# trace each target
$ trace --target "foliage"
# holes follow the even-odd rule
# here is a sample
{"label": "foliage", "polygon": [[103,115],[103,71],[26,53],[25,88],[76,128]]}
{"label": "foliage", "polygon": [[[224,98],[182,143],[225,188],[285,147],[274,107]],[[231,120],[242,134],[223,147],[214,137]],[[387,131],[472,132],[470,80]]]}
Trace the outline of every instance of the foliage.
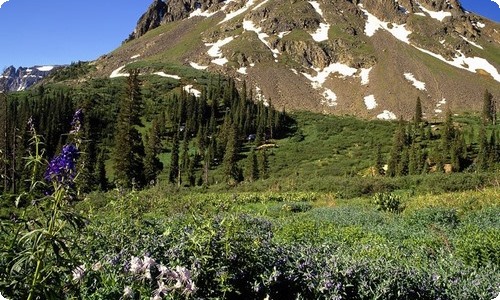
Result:
{"label": "foliage", "polygon": [[399,213],[403,211],[404,207],[402,204],[401,197],[397,195],[389,193],[378,193],[373,196],[373,201],[375,205],[376,205],[378,210],[391,212],[395,213]]}

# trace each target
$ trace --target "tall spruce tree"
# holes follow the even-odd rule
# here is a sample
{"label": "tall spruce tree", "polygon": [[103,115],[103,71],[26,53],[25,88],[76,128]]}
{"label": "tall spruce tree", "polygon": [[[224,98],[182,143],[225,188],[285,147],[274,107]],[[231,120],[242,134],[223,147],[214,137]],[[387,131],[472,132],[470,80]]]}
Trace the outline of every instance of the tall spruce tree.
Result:
{"label": "tall spruce tree", "polygon": [[422,121],[422,117],[423,115],[422,110],[422,106],[420,97],[417,97],[415,111],[414,121],[417,125],[421,123]]}
{"label": "tall spruce tree", "polygon": [[132,187],[133,185],[144,186],[144,167],[143,163],[144,149],[142,138],[136,126],[142,126],[140,118],[143,104],[142,99],[140,85],[139,74],[139,70],[131,70],[127,82],[126,96],[122,99],[118,116],[116,127],[114,159],[115,165],[115,176],[118,185],[128,188]]}
{"label": "tall spruce tree", "polygon": [[485,90],[483,98],[483,103],[482,114],[483,122],[487,123],[488,124],[495,124],[496,120],[496,104],[493,98],[493,95],[487,90]]}
{"label": "tall spruce tree", "polygon": [[150,184],[156,182],[157,178],[163,167],[163,165],[159,159],[158,156],[161,150],[161,132],[160,125],[157,119],[153,119],[151,127],[149,133],[146,138],[146,142],[144,164],[144,170],[146,183]]}
{"label": "tall spruce tree", "polygon": [[223,164],[223,173],[225,178],[227,182],[232,184],[240,181],[241,177],[241,170],[240,170],[237,162],[238,154],[238,134],[236,125],[230,126],[228,135],[222,164]]}

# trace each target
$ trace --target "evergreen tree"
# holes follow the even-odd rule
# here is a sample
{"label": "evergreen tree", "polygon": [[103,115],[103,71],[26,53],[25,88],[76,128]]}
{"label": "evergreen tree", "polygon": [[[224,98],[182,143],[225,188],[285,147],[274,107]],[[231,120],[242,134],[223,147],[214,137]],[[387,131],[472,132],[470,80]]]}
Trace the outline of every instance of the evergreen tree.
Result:
{"label": "evergreen tree", "polygon": [[269,177],[269,163],[267,151],[268,150],[264,149],[261,151],[259,167],[259,174],[260,178],[264,179],[268,179]]}
{"label": "evergreen tree", "polygon": [[150,130],[148,135],[146,135],[146,142],[144,164],[144,170],[146,183],[152,183],[156,182],[157,178],[163,167],[163,165],[159,159],[158,156],[161,150],[161,131],[159,122],[155,119],[152,123],[152,126]]}
{"label": "evergreen tree", "polygon": [[421,123],[422,121],[422,114],[423,116],[422,109],[421,101],[420,97],[417,97],[415,111],[414,121],[417,125]]}
{"label": "evergreen tree", "polygon": [[106,159],[106,152],[102,149],[97,159],[96,167],[95,172],[96,172],[94,176],[96,179],[97,186],[99,190],[104,191],[106,191],[108,186],[108,181],[106,175],[105,163]]}
{"label": "evergreen tree", "polygon": [[139,72],[137,69],[130,72],[127,83],[127,92],[121,103],[116,126],[115,147],[114,159],[115,163],[115,175],[118,185],[129,188],[136,184],[141,187],[144,183],[144,167],[143,163],[144,149],[142,138],[136,127],[142,125],[140,118],[142,109],[142,100],[140,88],[140,82],[138,78]]}
{"label": "evergreen tree", "polygon": [[492,94],[487,90],[486,89],[483,98],[483,107],[482,112],[483,122],[487,123],[488,124],[495,124],[496,120],[496,105]]}
{"label": "evergreen tree", "polygon": [[253,148],[248,158],[247,168],[248,168],[247,172],[247,176],[248,180],[252,182],[258,180],[259,176],[259,169],[257,156],[254,149]]}
{"label": "evergreen tree", "polygon": [[241,172],[239,168],[237,163],[238,153],[238,141],[237,137],[238,135],[237,130],[235,126],[230,126],[229,132],[223,158],[223,172],[224,176],[228,183],[232,183],[240,181],[241,177]]}
{"label": "evergreen tree", "polygon": [[478,171],[486,171],[488,168],[489,146],[488,143],[486,128],[486,127],[484,123],[480,126],[479,133],[478,148],[478,152],[476,160],[476,167]]}
{"label": "evergreen tree", "polygon": [[385,172],[384,167],[384,161],[382,155],[382,149],[380,144],[377,144],[375,168],[377,175],[384,175]]}

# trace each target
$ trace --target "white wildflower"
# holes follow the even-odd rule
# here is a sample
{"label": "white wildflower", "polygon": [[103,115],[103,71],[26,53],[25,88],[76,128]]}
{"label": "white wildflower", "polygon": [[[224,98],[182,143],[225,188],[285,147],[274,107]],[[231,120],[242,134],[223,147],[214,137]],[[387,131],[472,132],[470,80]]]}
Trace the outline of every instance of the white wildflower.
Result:
{"label": "white wildflower", "polygon": [[143,265],[141,259],[137,257],[132,257],[131,261],[130,272],[134,274],[140,273],[142,271],[143,267]]}
{"label": "white wildflower", "polygon": [[176,266],[176,271],[179,276],[179,277],[182,282],[186,282],[190,280],[191,275],[189,270],[184,267],[178,266]]}
{"label": "white wildflower", "polygon": [[162,276],[168,275],[166,274],[170,271],[169,270],[166,266],[160,264],[158,265],[157,266],[158,270],[160,273],[159,277],[164,277]]}
{"label": "white wildflower", "polygon": [[133,298],[133,291],[131,287],[130,286],[126,286],[123,291],[123,298],[125,299],[129,298]]}
{"label": "white wildflower", "polygon": [[85,273],[86,269],[85,265],[81,265],[77,267],[72,271],[73,281],[81,281]]}
{"label": "white wildflower", "polygon": [[149,269],[151,267],[155,266],[156,264],[155,260],[150,257],[149,257],[145,255],[143,261],[143,268],[145,269]]}
{"label": "white wildflower", "polygon": [[163,298],[161,296],[157,295],[154,296],[149,298],[152,300],[160,300]]}

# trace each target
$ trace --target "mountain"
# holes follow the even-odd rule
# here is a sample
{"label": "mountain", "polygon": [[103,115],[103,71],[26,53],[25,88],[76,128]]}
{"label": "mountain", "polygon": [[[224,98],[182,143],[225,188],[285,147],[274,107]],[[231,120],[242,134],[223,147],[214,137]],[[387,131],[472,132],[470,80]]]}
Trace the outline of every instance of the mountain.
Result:
{"label": "mountain", "polygon": [[256,98],[289,110],[302,110],[338,114],[353,114],[368,118],[395,119],[401,116],[409,118],[413,113],[417,97],[421,98],[424,114],[429,118],[441,118],[447,106],[455,112],[480,110],[484,91],[488,89],[497,100],[500,96],[500,25],[481,16],[465,11],[458,0],[321,0],[312,1],[292,0],[170,0],[166,2],[155,0],[140,19],[135,30],[121,47],[95,61],[95,76],[124,76],[126,68],[140,68],[142,74],[157,75],[179,80],[180,85],[198,85],[189,75],[196,70],[227,75],[251,87]]}
{"label": "mountain", "polygon": [[36,66],[28,68],[24,67],[20,67],[16,69],[14,66],[9,66],[11,67],[6,68],[3,73],[0,77],[0,90],[15,91],[20,91],[25,90],[29,88],[49,75],[56,68],[53,66]]}

